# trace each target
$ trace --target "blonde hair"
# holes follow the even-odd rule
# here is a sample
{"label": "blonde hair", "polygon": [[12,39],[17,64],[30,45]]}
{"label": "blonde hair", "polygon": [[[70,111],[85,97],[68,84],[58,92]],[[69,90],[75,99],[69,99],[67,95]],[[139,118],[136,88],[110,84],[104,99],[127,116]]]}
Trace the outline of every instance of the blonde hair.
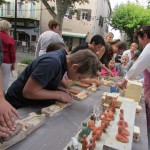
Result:
{"label": "blonde hair", "polygon": [[108,36],[112,35],[114,38],[114,34],[112,32],[108,32],[105,36],[105,40],[106,40]]}
{"label": "blonde hair", "polygon": [[12,26],[7,20],[1,20],[0,23],[0,29],[1,31],[5,31],[5,32],[10,30]]}
{"label": "blonde hair", "polygon": [[133,46],[133,45],[137,47],[138,49],[138,44],[136,43],[132,43],[131,46]]}
{"label": "blonde hair", "polygon": [[121,62],[123,58],[126,58],[129,62],[129,56],[125,54],[125,55],[122,56],[121,60]]}

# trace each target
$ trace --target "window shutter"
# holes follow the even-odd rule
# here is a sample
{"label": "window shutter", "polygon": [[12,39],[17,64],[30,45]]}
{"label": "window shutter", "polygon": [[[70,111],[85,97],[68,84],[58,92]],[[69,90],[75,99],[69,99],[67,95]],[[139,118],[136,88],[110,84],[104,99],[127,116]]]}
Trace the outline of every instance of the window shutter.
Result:
{"label": "window shutter", "polygon": [[77,20],[80,20],[81,10],[79,8],[77,11]]}
{"label": "window shutter", "polygon": [[103,27],[104,18],[101,16],[101,27]]}
{"label": "window shutter", "polygon": [[69,14],[68,18],[71,19],[72,19],[72,14]]}
{"label": "window shutter", "polygon": [[101,24],[101,15],[99,18],[99,27]]}
{"label": "window shutter", "polygon": [[104,18],[100,15],[99,20],[99,26],[103,27]]}
{"label": "window shutter", "polygon": [[72,13],[70,11],[68,17],[70,19],[72,19]]}
{"label": "window shutter", "polygon": [[26,5],[25,1],[23,4],[22,2],[21,12],[22,10],[22,17],[25,17],[26,15],[25,3]]}
{"label": "window shutter", "polygon": [[87,21],[91,21],[91,10],[88,10],[88,12]]}

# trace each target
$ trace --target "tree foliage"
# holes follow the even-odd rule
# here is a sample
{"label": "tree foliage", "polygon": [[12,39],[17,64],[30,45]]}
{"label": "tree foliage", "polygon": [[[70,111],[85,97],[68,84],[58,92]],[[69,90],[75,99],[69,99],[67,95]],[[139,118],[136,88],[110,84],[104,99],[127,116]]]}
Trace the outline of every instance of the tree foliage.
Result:
{"label": "tree foliage", "polygon": [[114,29],[119,29],[117,30],[124,31],[126,33],[129,38],[130,41],[132,42],[134,38],[134,34],[135,30],[136,30],[140,27],[147,24],[150,24],[150,9],[147,9],[142,6],[141,6],[138,4],[136,4],[128,2],[127,4],[121,4],[116,6],[112,14],[112,20],[111,24]]}
{"label": "tree foliage", "polygon": [[[44,4],[48,11],[54,19],[56,19],[62,26],[63,20],[63,19],[67,11],[70,7],[73,7],[76,2],[80,4],[87,3],[90,1],[88,0],[41,0],[43,4]],[[55,2],[56,4],[56,11],[52,8],[51,3],[51,2]],[[21,0],[22,2],[24,1],[28,2],[26,1],[31,2],[36,2],[40,0]]]}
{"label": "tree foliage", "polygon": [[1,4],[6,3],[6,1],[4,0],[0,0],[0,5],[3,5]]}

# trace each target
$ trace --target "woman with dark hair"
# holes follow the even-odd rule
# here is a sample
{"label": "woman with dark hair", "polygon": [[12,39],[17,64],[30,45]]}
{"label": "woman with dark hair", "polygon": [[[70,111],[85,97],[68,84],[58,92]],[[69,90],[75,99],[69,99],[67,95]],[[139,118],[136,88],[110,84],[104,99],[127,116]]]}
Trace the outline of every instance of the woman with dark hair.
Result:
{"label": "woman with dark hair", "polygon": [[106,67],[108,67],[108,64],[110,60],[115,59],[116,55],[118,52],[118,45],[120,41],[121,40],[118,39],[114,40],[112,42],[108,43],[106,43],[105,48],[105,52],[103,56],[101,57],[100,61],[104,64],[105,64]]}
{"label": "woman with dark hair", "polygon": [[94,35],[96,36],[93,36],[90,42],[91,43],[87,43],[79,45],[77,47],[73,49],[71,53],[74,53],[78,51],[79,50],[83,50],[88,48],[89,49],[97,54],[100,60],[100,64],[101,68],[102,68],[108,71],[111,76],[113,76],[113,73],[109,70],[107,66],[108,66],[108,64],[111,59],[109,57],[109,53],[106,47],[108,47],[105,44],[105,42],[102,36],[98,35]]}
{"label": "woman with dark hair", "polygon": [[149,147],[150,145],[150,60],[149,62],[150,54],[150,25],[144,25],[138,32],[137,30],[136,36],[138,40],[140,45],[144,48],[142,52],[136,61],[127,73],[125,77],[121,82],[117,83],[117,86],[121,87],[119,88],[124,88],[129,80],[135,78],[135,77],[143,72],[144,74],[144,94],[146,107],[147,121],[148,133]]}

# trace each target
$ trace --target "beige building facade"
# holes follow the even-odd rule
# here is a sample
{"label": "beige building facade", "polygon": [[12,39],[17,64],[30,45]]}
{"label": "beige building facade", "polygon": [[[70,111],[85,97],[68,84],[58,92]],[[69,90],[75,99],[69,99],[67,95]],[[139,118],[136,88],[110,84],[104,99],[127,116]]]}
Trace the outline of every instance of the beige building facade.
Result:
{"label": "beige building facade", "polygon": [[[22,2],[18,0],[17,1],[17,16],[16,20],[17,24],[16,26],[17,32],[16,36],[17,35],[16,39],[18,43],[18,44],[24,42],[29,45],[32,43],[36,43],[37,39],[38,41],[39,31],[39,23],[41,12],[41,2],[36,3],[38,2],[33,3],[24,1]],[[11,35],[14,35],[14,27],[15,9],[15,0],[5,0],[6,3],[0,5],[0,17],[1,19],[5,19],[9,21],[12,25]]]}
{"label": "beige building facade", "polygon": [[[77,3],[75,4],[76,8],[73,14],[70,14],[70,10],[69,9],[65,16],[63,22],[62,31],[62,35],[64,39],[64,40],[69,47],[71,49],[82,43],[89,42],[92,36],[99,34],[103,36],[108,32],[108,24],[111,13],[111,8],[109,0],[90,0],[89,3],[87,3],[80,5]],[[48,21],[52,18],[48,11],[46,9],[44,5],[42,5],[41,18],[40,25],[40,29],[41,33],[42,33],[47,30],[48,30]],[[55,9],[55,4],[54,2],[52,3],[51,1],[51,7],[52,5]]]}

